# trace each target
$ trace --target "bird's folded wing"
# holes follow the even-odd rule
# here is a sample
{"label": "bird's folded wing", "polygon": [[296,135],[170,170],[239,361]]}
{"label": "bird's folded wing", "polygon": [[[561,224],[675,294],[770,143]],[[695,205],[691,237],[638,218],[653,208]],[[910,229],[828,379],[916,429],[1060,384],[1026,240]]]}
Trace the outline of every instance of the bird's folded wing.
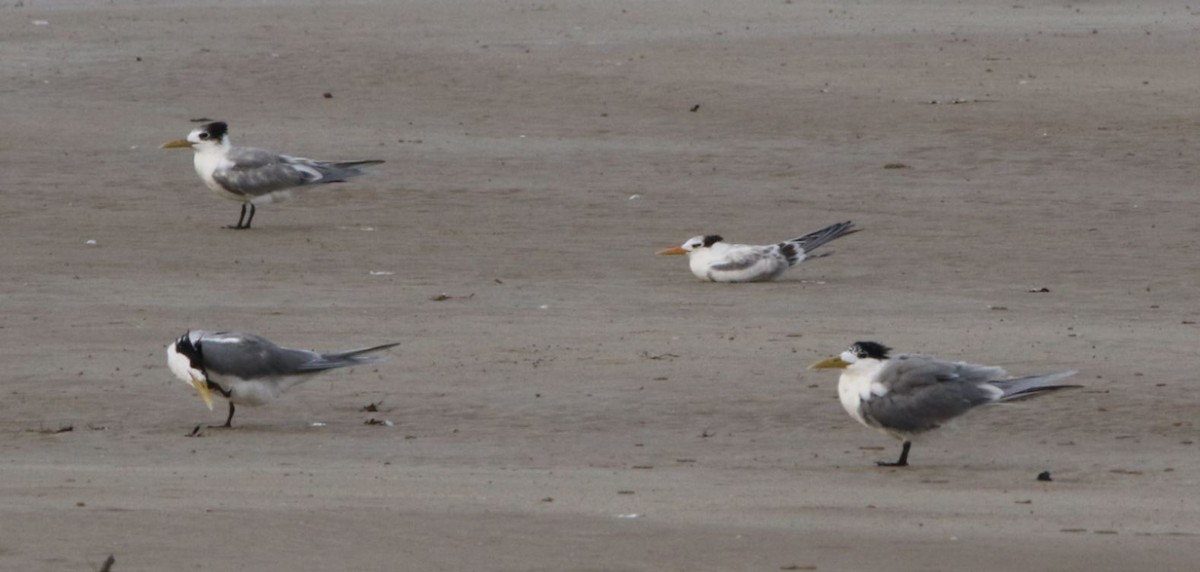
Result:
{"label": "bird's folded wing", "polygon": [[879,373],[878,384],[883,391],[881,395],[873,395],[862,405],[864,417],[873,423],[904,433],[915,433],[935,428],[945,421],[959,415],[976,406],[995,401],[999,396],[997,390],[988,386],[986,382],[1007,376],[1003,369],[960,362],[949,362],[921,355],[902,355],[895,358]]}
{"label": "bird's folded wing", "polygon": [[213,178],[226,189],[235,193],[251,196],[256,196],[321,181],[325,176],[314,161],[277,154],[262,149],[246,148],[236,148],[231,150],[228,159],[232,162],[231,166],[214,171]]}
{"label": "bird's folded wing", "polygon": [[756,273],[760,271],[767,272],[781,263],[786,263],[776,244],[767,246],[749,246],[730,250],[724,254],[721,261],[710,265],[710,270],[722,272],[739,272]]}
{"label": "bird's folded wing", "polygon": [[993,395],[977,384],[942,383],[925,385],[907,393],[890,393],[880,396],[873,395],[861,404],[862,417],[870,424],[887,428],[900,433],[918,433],[936,428],[946,421],[964,413],[973,407],[992,401]]}
{"label": "bird's folded wing", "polygon": [[201,351],[206,369],[218,374],[238,377],[245,379],[286,376],[302,372],[302,365],[320,356],[311,351],[283,348],[259,336],[251,334],[224,333],[204,338],[200,341]]}

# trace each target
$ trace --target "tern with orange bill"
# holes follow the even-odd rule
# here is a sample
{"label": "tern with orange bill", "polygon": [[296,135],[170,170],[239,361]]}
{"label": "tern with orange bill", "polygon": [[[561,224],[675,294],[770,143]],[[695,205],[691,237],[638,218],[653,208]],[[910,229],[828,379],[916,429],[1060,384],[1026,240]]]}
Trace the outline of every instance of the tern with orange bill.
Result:
{"label": "tern with orange bill", "polygon": [[691,272],[699,279],[716,282],[751,282],[768,281],[777,278],[790,268],[805,260],[814,249],[837,238],[856,232],[851,221],[832,225],[807,235],[768,245],[728,244],[720,235],[699,235],[691,238],[680,246],[661,250],[656,254],[665,255],[688,255]]}
{"label": "tern with orange bill", "polygon": [[860,341],[841,354],[810,365],[810,369],[842,369],[837,388],[841,403],[849,415],[865,426],[876,429],[903,441],[902,452],[897,462],[877,462],[881,466],[903,467],[908,465],[908,457],[913,439],[920,434],[930,431],[978,406],[1027,398],[1063,389],[1081,387],[1058,383],[1076,374],[1075,370],[1016,378],[1010,378],[1003,368],[940,360],[929,356],[913,354],[889,355],[891,349],[876,342]]}
{"label": "tern with orange bill", "polygon": [[361,167],[383,163],[383,160],[320,161],[280,154],[257,148],[232,146],[228,134],[228,124],[218,121],[193,129],[186,138],[164,143],[161,148],[191,148],[194,152],[194,166],[197,173],[210,190],[224,198],[243,203],[238,223],[227,227],[233,229],[249,229],[258,205],[284,200],[292,197],[301,189],[318,185],[344,182],[350,178],[364,173]]}
{"label": "tern with orange bill", "polygon": [[180,379],[193,387],[211,411],[213,407],[212,392],[228,400],[228,416],[223,427],[230,427],[236,405],[261,406],[273,400],[285,391],[310,379],[316,374],[333,369],[374,363],[383,358],[366,355],[391,348],[399,344],[393,343],[335,353],[323,353],[281,347],[258,335],[227,331],[220,332],[191,330],[166,347],[168,367]]}

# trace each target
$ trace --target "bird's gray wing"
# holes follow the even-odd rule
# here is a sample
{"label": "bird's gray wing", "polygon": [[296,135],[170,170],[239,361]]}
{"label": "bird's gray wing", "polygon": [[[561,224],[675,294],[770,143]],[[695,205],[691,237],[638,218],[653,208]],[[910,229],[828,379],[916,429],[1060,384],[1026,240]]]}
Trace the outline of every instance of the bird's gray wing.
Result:
{"label": "bird's gray wing", "polygon": [[779,245],[753,246],[739,245],[723,254],[724,262],[710,265],[710,270],[721,272],[744,272],[750,274],[764,273],[770,274],[778,270],[781,264],[786,265],[786,259],[780,251]]}
{"label": "bird's gray wing", "polygon": [[229,151],[227,158],[233,163],[229,167],[217,169],[213,174],[214,180],[231,192],[252,197],[268,194],[272,192],[320,182],[329,177],[319,167],[319,163],[305,159],[276,154],[262,149],[250,148],[234,148]]}
{"label": "bird's gray wing", "polygon": [[206,336],[200,340],[199,345],[205,369],[224,376],[233,376],[244,379],[271,378],[293,375],[306,372],[303,365],[321,357],[314,352],[281,347],[257,335],[232,332],[222,332]]}
{"label": "bird's gray wing", "polygon": [[917,433],[938,427],[942,423],[977,406],[995,401],[1000,397],[1000,391],[985,382],[1006,377],[1004,370],[1000,368],[940,360],[926,356],[902,355],[892,360],[880,374],[879,382],[887,391],[882,395],[874,395],[862,404],[863,416],[874,423],[901,433]]}

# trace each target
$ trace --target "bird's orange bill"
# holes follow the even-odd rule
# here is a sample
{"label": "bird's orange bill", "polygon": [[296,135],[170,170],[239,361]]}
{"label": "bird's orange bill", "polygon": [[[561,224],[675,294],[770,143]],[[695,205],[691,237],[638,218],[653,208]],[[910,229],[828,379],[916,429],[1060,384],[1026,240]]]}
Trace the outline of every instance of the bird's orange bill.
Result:
{"label": "bird's orange bill", "polygon": [[837,355],[815,363],[809,366],[809,369],[844,369],[850,365],[849,363],[843,360]]}
{"label": "bird's orange bill", "polygon": [[197,378],[193,376],[191,383],[192,385],[197,391],[211,412],[213,409],[211,393],[207,386],[207,382],[205,380]]}
{"label": "bird's orange bill", "polygon": [[163,144],[160,148],[166,149],[171,148],[192,148],[192,143],[185,139],[177,139]]}
{"label": "bird's orange bill", "polygon": [[674,247],[658,251],[656,254],[661,255],[683,255],[688,253],[682,247],[678,247]]}

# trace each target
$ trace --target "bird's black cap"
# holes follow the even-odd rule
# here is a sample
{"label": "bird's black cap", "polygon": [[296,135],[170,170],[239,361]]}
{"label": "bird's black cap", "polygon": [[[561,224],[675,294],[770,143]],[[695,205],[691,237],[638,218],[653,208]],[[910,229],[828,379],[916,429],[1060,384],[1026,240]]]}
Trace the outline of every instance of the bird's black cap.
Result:
{"label": "bird's black cap", "polygon": [[871,341],[860,341],[853,344],[850,349],[851,353],[860,358],[870,358],[882,360],[888,358],[888,354],[892,349],[879,343]]}
{"label": "bird's black cap", "polygon": [[724,240],[722,236],[718,235],[706,235],[703,239],[703,247],[710,247],[716,243]]}
{"label": "bird's black cap", "polygon": [[228,126],[225,122],[219,121],[206,124],[203,128],[204,131],[209,134],[210,138],[219,140],[225,137],[228,131]]}

